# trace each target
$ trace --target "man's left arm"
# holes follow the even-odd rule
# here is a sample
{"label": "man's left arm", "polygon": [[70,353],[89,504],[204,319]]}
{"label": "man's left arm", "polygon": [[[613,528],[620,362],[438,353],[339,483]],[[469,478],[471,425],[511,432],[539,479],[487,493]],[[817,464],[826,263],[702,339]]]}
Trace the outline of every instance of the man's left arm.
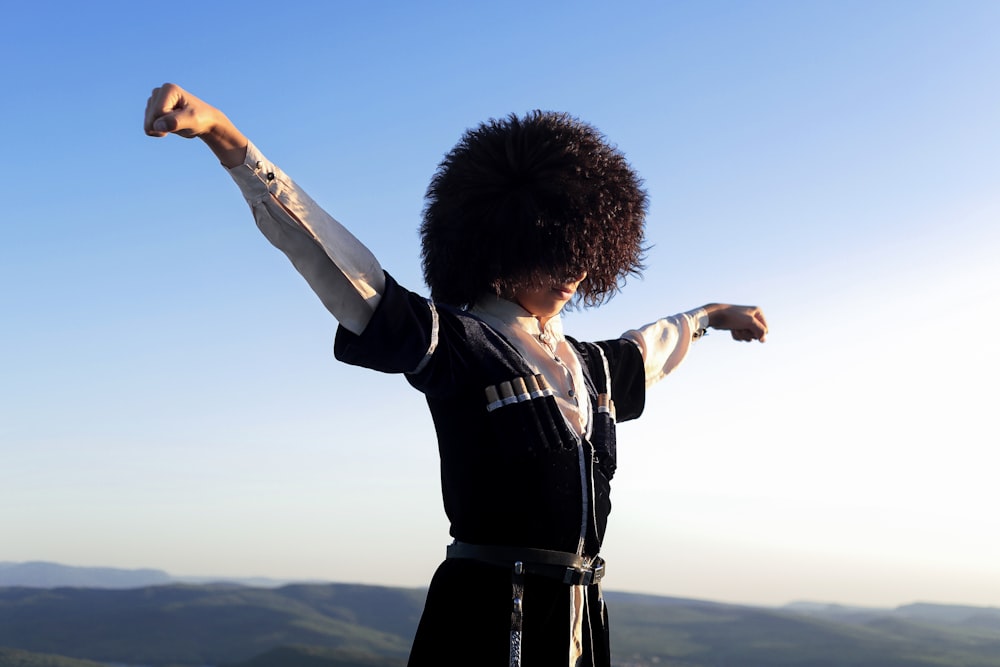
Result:
{"label": "man's left arm", "polygon": [[625,333],[622,337],[635,343],[641,352],[644,362],[647,388],[675,370],[687,355],[694,341],[701,337],[709,328],[729,331],[735,341],[765,340],[768,329],[762,310],[758,307],[716,303],[711,303],[694,310],[664,318]]}

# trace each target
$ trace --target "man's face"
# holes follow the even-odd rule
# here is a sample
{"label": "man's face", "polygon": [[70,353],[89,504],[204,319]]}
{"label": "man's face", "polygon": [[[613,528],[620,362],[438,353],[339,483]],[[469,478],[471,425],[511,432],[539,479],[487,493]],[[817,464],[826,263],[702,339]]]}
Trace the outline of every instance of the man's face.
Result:
{"label": "man's face", "polygon": [[587,273],[583,271],[580,275],[571,277],[555,277],[541,285],[521,289],[514,293],[512,300],[538,319],[540,324],[544,326],[548,320],[557,315],[568,302],[573,298],[579,285],[586,277]]}

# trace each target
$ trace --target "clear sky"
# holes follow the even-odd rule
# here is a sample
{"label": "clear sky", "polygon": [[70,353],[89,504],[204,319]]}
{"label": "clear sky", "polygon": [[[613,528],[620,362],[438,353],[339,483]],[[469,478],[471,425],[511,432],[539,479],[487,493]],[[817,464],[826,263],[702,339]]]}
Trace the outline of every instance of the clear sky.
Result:
{"label": "clear sky", "polygon": [[465,129],[487,118],[538,108],[567,111],[597,126],[628,155],[650,192],[648,271],[604,308],[570,314],[565,325],[577,338],[603,337],[712,300],[761,305],[772,328],[767,344],[736,344],[718,332],[701,341],[679,370],[650,391],[645,417],[620,427],[620,462],[606,547],[609,589],[773,605],[800,599],[887,606],[918,600],[1000,606],[1000,538],[997,415],[1000,313],[1000,2],[962,0],[575,2],[219,2],[175,9],[165,2],[14,3],[0,26],[5,201],[0,264],[0,561],[50,560],[75,565],[161,568],[178,575],[250,575],[418,586],[427,584],[450,538],[440,501],[434,435],[420,396],[401,380],[339,365],[331,355],[335,324],[284,258],[260,236],[235,186],[200,142],[144,137],[141,116],[150,89],[171,80],[224,109],[261,149],[361,238],[400,281],[422,292],[417,233],[423,191],[438,161]]}

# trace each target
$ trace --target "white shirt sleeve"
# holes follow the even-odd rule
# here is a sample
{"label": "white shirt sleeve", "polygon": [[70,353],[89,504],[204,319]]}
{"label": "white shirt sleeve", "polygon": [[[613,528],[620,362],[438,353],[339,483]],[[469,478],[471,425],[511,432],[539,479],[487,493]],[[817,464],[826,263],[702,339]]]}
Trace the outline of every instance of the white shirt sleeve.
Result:
{"label": "white shirt sleeve", "polygon": [[296,269],[305,279],[324,305],[345,328],[357,334],[363,331],[379,302],[385,283],[383,269],[369,250],[344,227],[326,212],[279,169],[265,159],[251,142],[244,163],[228,170],[252,210],[257,225],[272,244],[286,254]]}
{"label": "white shirt sleeve", "polygon": [[702,336],[708,327],[709,319],[704,307],[695,310],[661,319],[634,330],[627,331],[622,337],[631,340],[639,347],[644,359],[645,381],[647,388],[665,377],[676,368],[686,356],[694,340]]}

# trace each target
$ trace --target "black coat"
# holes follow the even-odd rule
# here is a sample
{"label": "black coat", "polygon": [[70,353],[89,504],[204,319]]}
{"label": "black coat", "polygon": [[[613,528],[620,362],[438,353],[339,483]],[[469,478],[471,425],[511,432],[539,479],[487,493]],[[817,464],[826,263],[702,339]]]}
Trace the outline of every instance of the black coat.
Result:
{"label": "black coat", "polygon": [[[435,425],[440,455],[444,505],[454,539],[473,544],[527,547],[598,555],[611,506],[609,492],[615,466],[615,422],[641,415],[645,398],[643,359],[635,343],[622,339],[591,344],[568,340],[580,356],[592,408],[592,431],[588,439],[577,436],[568,426],[551,394],[500,405],[491,402],[487,389],[534,374],[530,366],[499,332],[466,311],[432,303],[400,287],[388,275],[385,292],[371,321],[360,337],[340,328],[334,350],[339,360],[385,372],[405,373],[409,383],[425,395]],[[467,560],[447,560],[435,573],[411,654],[410,665],[507,665],[511,617],[511,572],[507,569]],[[524,586],[523,667],[567,664],[569,636],[569,586],[558,581],[529,575]],[[588,591],[588,612],[585,627],[585,664],[608,665],[607,620],[598,585]],[[613,406],[601,409],[609,389]]]}

